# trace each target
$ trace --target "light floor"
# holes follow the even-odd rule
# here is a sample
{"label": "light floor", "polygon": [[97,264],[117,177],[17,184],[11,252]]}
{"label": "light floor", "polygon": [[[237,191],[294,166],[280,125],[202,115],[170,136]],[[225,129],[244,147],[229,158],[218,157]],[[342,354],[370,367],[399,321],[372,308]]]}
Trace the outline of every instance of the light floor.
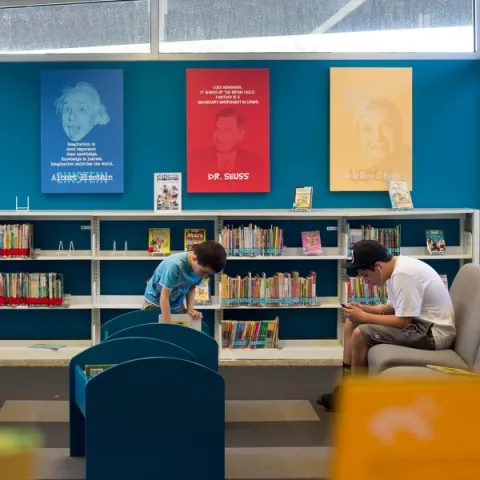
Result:
{"label": "light floor", "polygon": [[[327,478],[333,415],[316,406],[315,399],[319,394],[333,389],[339,367],[317,366],[227,366],[220,369],[226,381],[226,480],[318,480]],[[44,435],[44,447],[38,451],[39,460],[37,480],[85,480],[84,459],[69,458],[68,389],[68,370],[64,367],[0,367],[0,427],[11,426],[36,426]]]}

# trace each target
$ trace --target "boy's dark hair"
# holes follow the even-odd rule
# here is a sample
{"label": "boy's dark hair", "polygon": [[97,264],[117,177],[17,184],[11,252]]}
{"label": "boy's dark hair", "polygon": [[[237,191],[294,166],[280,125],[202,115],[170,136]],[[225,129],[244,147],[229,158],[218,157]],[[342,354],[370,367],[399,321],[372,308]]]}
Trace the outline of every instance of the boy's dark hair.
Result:
{"label": "boy's dark hair", "polygon": [[225,248],[219,243],[213,240],[209,240],[199,244],[194,247],[194,252],[197,258],[198,264],[203,267],[210,267],[216,274],[223,270],[227,262],[227,256]]}
{"label": "boy's dark hair", "polygon": [[352,268],[356,271],[359,269],[366,270],[375,270],[375,264],[378,262],[387,262],[391,260],[392,256],[384,246],[380,242],[373,240],[361,240],[353,245],[352,250],[352,259],[351,263],[347,264],[347,267]]}

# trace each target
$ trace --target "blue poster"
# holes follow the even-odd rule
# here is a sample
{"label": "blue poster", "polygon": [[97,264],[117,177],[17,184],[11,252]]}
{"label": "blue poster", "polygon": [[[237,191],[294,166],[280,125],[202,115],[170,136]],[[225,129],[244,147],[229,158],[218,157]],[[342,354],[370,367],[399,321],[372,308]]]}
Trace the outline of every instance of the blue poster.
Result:
{"label": "blue poster", "polygon": [[92,70],[41,70],[41,192],[46,194],[55,193],[124,193],[123,79],[123,70],[112,69]]}

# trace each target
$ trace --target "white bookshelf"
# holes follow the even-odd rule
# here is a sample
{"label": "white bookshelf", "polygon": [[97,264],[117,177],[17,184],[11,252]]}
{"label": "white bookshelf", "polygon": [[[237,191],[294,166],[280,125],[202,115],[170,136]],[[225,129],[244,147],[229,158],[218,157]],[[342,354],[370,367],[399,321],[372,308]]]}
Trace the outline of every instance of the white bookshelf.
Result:
{"label": "white bookshelf", "polygon": [[[372,224],[377,220],[392,220],[392,225],[403,220],[443,219],[455,219],[460,222],[458,245],[447,245],[447,253],[443,255],[428,255],[425,245],[401,247],[401,254],[434,261],[457,260],[460,266],[465,263],[479,263],[479,210],[466,209],[416,209],[408,211],[394,211],[390,209],[314,209],[308,212],[295,212],[291,210],[213,210],[174,212],[132,211],[0,211],[0,220],[24,222],[36,220],[64,221],[81,220],[85,222],[82,228],[89,230],[91,250],[68,250],[68,243],[63,251],[34,249],[32,257],[27,259],[1,259],[4,271],[9,271],[8,261],[74,261],[82,260],[91,262],[91,296],[73,296],[68,294],[68,285],[65,286],[65,301],[61,307],[0,307],[0,310],[22,309],[35,311],[41,309],[64,310],[90,310],[92,319],[91,338],[86,341],[67,340],[45,341],[0,341],[0,359],[59,358],[67,359],[82,349],[99,341],[100,325],[100,310],[130,310],[140,308],[143,302],[143,295],[105,295],[100,291],[101,261],[142,261],[161,262],[163,257],[149,255],[146,250],[124,250],[124,245],[117,241],[117,251],[100,249],[101,222],[117,221],[126,222],[130,229],[136,221],[214,221],[214,231],[217,238],[224,223],[245,221],[252,222],[269,219],[273,222],[284,220],[314,221],[327,220],[336,225],[337,247],[324,247],[322,255],[303,255],[301,249],[286,246],[281,256],[228,257],[228,262],[252,262],[251,270],[255,272],[255,261],[280,262],[279,270],[283,261],[314,262],[329,260],[337,262],[337,285],[338,297],[318,297],[315,306],[271,307],[221,307],[219,299],[219,275],[215,281],[216,288],[211,305],[197,306],[199,310],[214,310],[215,322],[215,339],[221,339],[221,324],[225,310],[294,309],[300,312],[305,309],[319,310],[318,322],[322,321],[321,309],[337,309],[338,338],[331,340],[280,340],[280,349],[220,349],[221,358],[225,360],[341,360],[342,348],[341,341],[343,318],[339,305],[347,300],[343,264],[348,258],[347,224],[362,219]],[[68,346],[55,352],[27,348],[34,343],[56,343]],[[63,321],[68,322],[67,313]]]}

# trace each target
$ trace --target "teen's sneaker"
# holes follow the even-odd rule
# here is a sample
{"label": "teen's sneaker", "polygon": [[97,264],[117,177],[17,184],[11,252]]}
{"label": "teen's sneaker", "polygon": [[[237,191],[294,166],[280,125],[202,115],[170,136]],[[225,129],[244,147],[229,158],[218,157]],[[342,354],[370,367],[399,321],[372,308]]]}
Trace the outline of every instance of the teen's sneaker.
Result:
{"label": "teen's sneaker", "polygon": [[317,404],[321,405],[323,407],[328,411],[334,411],[335,407],[335,402],[338,395],[338,387],[336,387],[333,391],[332,393],[326,393],[317,398]]}

